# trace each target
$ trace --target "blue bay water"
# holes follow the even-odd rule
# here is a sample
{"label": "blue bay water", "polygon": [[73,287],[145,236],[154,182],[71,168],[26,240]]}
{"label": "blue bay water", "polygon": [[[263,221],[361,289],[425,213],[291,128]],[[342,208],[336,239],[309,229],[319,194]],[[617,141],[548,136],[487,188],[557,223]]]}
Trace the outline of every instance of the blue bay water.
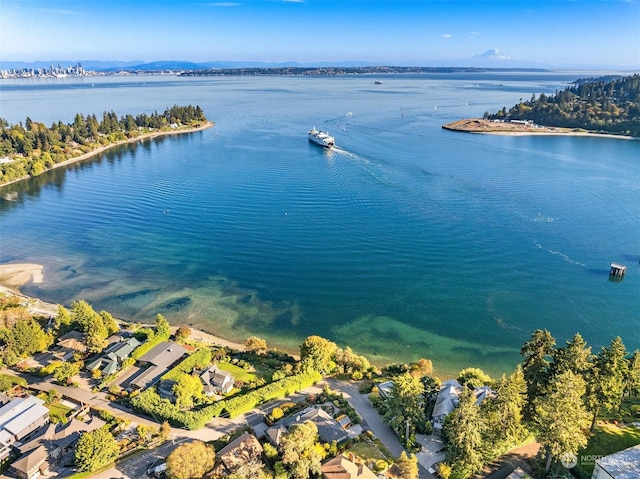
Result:
{"label": "blue bay water", "polygon": [[[519,360],[519,348],[536,328],[548,328],[561,343],[579,331],[596,350],[619,334],[629,349],[640,348],[640,142],[582,137],[518,137],[459,134],[440,129],[443,123],[500,109],[534,93],[552,93],[582,75],[551,73],[312,78],[270,77],[181,78],[177,77],[118,77],[2,82],[0,115],[10,121],[71,121],[76,112],[87,114],[113,110],[119,114],[149,112],[175,104],[200,104],[216,127],[193,134],[162,138],[112,150],[86,162],[0,189],[0,262],[33,262],[45,265],[44,283],[24,286],[26,293],[66,305],[79,297],[130,321],[147,321],[160,312],[174,322],[192,324],[236,340],[255,333],[280,347],[294,348],[310,333],[327,337],[381,362],[431,358],[440,373],[454,373],[466,366],[478,366],[494,374],[509,371]],[[335,135],[339,149],[327,152],[307,142],[306,131],[314,125]],[[627,276],[620,282],[608,281],[608,265],[614,260],[628,264]]]}

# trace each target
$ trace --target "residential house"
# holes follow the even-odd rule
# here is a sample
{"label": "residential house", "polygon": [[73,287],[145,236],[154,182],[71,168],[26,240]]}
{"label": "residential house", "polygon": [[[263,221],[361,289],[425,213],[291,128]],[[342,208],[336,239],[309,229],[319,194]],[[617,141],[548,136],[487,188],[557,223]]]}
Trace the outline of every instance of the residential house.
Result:
{"label": "residential house", "polygon": [[262,462],[263,447],[255,436],[249,433],[245,433],[233,441],[216,453],[216,457],[220,462],[221,466],[219,475],[223,477],[233,473],[241,466],[245,464],[258,464]]}
{"label": "residential house", "polygon": [[85,343],[85,334],[77,330],[73,330],[58,338],[56,343],[60,350],[60,351],[54,354],[54,358],[63,361],[69,361],[77,353],[83,354],[87,351],[87,347]]}
{"label": "residential house", "polygon": [[384,399],[388,399],[391,397],[393,389],[394,383],[393,381],[387,381],[377,385],[377,387],[380,397]]}
{"label": "residential house", "polygon": [[321,467],[321,471],[324,479],[377,479],[376,475],[370,470],[367,466],[353,462],[353,455],[350,454],[348,458],[342,455],[337,456],[324,463]]}
{"label": "residential house", "polygon": [[87,352],[87,347],[85,341],[85,334],[77,330],[73,330],[59,337],[56,344],[60,347],[68,350],[80,352]]}
{"label": "residential house", "polygon": [[133,351],[141,344],[136,338],[132,337],[125,340],[112,343],[105,349],[99,357],[86,365],[86,369],[92,371],[99,370],[104,375],[108,375],[116,372],[121,366],[124,360],[128,358]]}
{"label": "residential house", "polygon": [[206,395],[223,394],[228,394],[233,389],[234,383],[234,377],[229,373],[220,369],[213,365],[200,374],[200,378],[203,384],[203,390]]}
{"label": "residential house", "polygon": [[442,383],[440,390],[437,396],[432,415],[433,430],[435,434],[441,433],[446,416],[452,412],[458,405],[459,401],[459,396],[463,390],[463,386],[459,384],[457,380],[449,380]]}
{"label": "residential house", "polygon": [[627,449],[602,457],[596,460],[594,469],[592,474],[591,479],[636,479],[640,478],[640,444]]}
{"label": "residential house", "polygon": [[314,406],[310,407],[293,416],[286,417],[281,420],[274,426],[266,430],[265,435],[273,445],[279,445],[282,435],[294,424],[310,421],[314,423],[317,427],[320,440],[326,443],[334,442],[339,443],[347,439],[348,435],[334,418],[320,407]]}
{"label": "residential house", "polygon": [[98,429],[107,423],[94,416],[91,421],[86,423],[73,418],[68,424],[50,424],[45,432],[31,441],[20,446],[21,457],[12,463],[11,469],[19,479],[33,479],[49,473],[50,467],[58,461],[60,457],[76,443],[82,433]]}
{"label": "residential house", "polygon": [[141,390],[153,385],[179,360],[186,354],[187,350],[182,346],[170,341],[166,341],[159,344],[144,355],[138,359],[139,364],[147,367],[136,376],[129,382],[129,386]]}
{"label": "residential house", "polygon": [[[452,412],[459,405],[459,396],[465,388],[456,380],[449,380],[442,383],[439,393],[438,393],[432,414],[433,434],[440,434],[442,430],[446,416]],[[476,398],[476,404],[480,405],[485,399],[495,397],[495,393],[489,386],[482,386],[474,389],[474,394]]]}
{"label": "residential house", "polygon": [[29,396],[25,398],[16,398],[0,408],[0,461],[9,456],[11,449],[17,442],[27,440],[31,437],[43,427],[49,423],[49,409],[44,406],[44,401],[34,396]]}

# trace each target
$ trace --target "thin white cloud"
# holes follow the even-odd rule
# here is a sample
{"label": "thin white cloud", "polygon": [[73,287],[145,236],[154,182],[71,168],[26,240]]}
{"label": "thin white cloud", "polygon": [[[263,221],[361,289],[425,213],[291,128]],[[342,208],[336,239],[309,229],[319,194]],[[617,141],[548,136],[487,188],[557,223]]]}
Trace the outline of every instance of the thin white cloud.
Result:
{"label": "thin white cloud", "polygon": [[284,3],[304,3],[305,0],[280,0]]}
{"label": "thin white cloud", "polygon": [[478,32],[473,31],[468,33],[472,36],[477,36],[481,34]]}
{"label": "thin white cloud", "polygon": [[453,37],[453,35],[448,33],[447,33],[440,35],[444,38],[449,38]]}
{"label": "thin white cloud", "polygon": [[31,12],[36,12],[48,14],[59,15],[83,15],[85,12],[71,10],[59,9],[35,8],[27,8],[20,6],[14,5],[10,5],[11,8],[18,10],[23,10]]}

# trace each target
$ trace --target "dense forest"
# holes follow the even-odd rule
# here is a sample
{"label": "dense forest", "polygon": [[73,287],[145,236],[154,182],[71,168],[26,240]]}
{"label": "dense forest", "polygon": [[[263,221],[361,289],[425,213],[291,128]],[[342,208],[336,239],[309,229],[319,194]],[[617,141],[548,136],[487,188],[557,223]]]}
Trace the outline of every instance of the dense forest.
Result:
{"label": "dense forest", "polygon": [[103,113],[101,122],[94,114],[86,116],[77,113],[72,123],[55,122],[49,127],[42,123],[38,123],[27,117],[25,122],[11,125],[4,119],[0,118],[0,184],[31,176],[36,176],[57,164],[89,152],[97,148],[136,138],[147,133],[196,126],[207,120],[200,106],[174,106],[166,109],[163,113],[154,112],[149,115],[143,113],[135,116],[128,114],[120,117],[113,111]]}
{"label": "dense forest", "polygon": [[623,77],[607,77],[579,80],[562,91],[550,96],[541,93],[537,99],[534,94],[529,101],[521,101],[510,109],[504,108],[495,114],[485,113],[484,118],[503,120],[512,119],[531,120],[540,125],[582,129],[637,137],[640,136],[640,74]]}

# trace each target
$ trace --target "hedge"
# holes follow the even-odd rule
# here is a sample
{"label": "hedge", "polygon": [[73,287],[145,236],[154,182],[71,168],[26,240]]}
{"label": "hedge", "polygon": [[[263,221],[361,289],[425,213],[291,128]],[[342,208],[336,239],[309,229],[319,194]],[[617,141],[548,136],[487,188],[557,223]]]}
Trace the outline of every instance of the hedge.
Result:
{"label": "hedge", "polygon": [[211,350],[207,348],[202,348],[197,351],[186,358],[175,367],[164,375],[162,376],[161,380],[172,380],[177,381],[183,373],[190,374],[194,368],[203,368],[211,363],[212,355]]}
{"label": "hedge", "polygon": [[259,405],[271,400],[284,397],[311,386],[322,379],[321,374],[315,371],[291,376],[272,383],[243,395],[239,395],[202,408],[198,410],[184,411],[167,399],[161,398],[155,390],[147,389],[137,396],[131,399],[131,405],[135,410],[149,415],[160,421],[168,420],[174,426],[195,430],[204,427],[211,419],[224,415],[232,418],[250,411]]}

